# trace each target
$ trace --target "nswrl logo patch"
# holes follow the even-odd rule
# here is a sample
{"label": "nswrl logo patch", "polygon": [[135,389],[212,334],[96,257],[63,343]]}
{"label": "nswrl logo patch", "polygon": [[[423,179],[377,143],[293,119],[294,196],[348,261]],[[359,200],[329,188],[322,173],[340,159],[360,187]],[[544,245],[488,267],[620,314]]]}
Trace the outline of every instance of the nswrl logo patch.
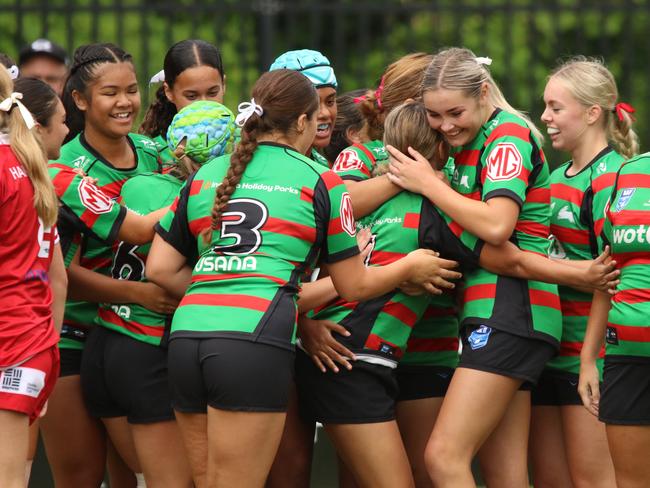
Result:
{"label": "nswrl logo patch", "polygon": [[621,192],[620,196],[616,204],[616,212],[620,211],[627,206],[635,192],[636,188],[624,188]]}
{"label": "nswrl logo patch", "polygon": [[472,332],[468,338],[469,344],[472,350],[480,349],[486,346],[493,328],[483,325],[478,328]]}

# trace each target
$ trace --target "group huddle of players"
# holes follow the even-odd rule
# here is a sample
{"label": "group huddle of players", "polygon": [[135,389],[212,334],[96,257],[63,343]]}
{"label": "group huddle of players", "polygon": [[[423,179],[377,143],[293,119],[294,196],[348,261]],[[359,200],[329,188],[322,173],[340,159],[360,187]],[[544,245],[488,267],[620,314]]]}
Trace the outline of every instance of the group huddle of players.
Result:
{"label": "group huddle of players", "polygon": [[[461,47],[405,55],[387,67],[377,86],[337,94],[337,77],[327,57],[308,49],[284,52],[255,83],[250,98],[232,111],[223,105],[227,76],[219,50],[206,41],[186,39],[171,46],[153,83],[160,84],[139,128],[134,127],[141,103],[132,56],[113,44],[90,44],[76,49],[60,94],[41,80],[24,76],[8,57],[0,56],[0,139],[0,253],[0,486],[26,486],[39,429],[57,487],[99,487],[107,470],[112,486],[185,487],[309,487],[314,431],[320,421],[338,451],[340,487],[475,487],[471,464],[476,456],[488,487],[528,487],[530,459],[534,486],[638,487],[650,480],[650,273],[650,156],[640,154],[631,105],[620,102],[614,78],[601,61],[577,56],[551,70],[543,95],[545,136],[530,118],[510,105],[489,73],[490,60]],[[551,172],[543,150],[545,144],[568,154],[568,161]]]}

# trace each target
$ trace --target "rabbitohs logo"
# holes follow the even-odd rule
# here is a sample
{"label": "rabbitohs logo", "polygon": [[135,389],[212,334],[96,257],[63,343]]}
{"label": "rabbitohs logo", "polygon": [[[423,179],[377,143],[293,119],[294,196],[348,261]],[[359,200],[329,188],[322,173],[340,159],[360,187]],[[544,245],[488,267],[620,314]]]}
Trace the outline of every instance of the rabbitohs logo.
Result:
{"label": "rabbitohs logo", "polygon": [[102,214],[110,212],[113,206],[113,201],[104,193],[99,188],[83,179],[82,180],[78,187],[79,196],[84,206],[96,214]]}

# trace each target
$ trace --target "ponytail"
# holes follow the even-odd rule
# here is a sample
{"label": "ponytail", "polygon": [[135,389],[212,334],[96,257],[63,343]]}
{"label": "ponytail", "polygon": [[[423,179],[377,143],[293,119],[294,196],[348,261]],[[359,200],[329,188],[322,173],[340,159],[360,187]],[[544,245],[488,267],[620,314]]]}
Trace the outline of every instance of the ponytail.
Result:
{"label": "ponytail", "polygon": [[[250,114],[245,115],[241,133],[241,139],[230,158],[230,164],[224,179],[217,189],[211,213],[211,225],[201,233],[205,244],[211,242],[212,232],[218,228],[229,200],[241,179],[258,146],[258,139],[261,135],[275,133],[283,134],[291,137],[295,135],[297,121],[303,113],[309,118],[313,117],[320,103],[315,87],[309,79],[297,71],[285,69],[277,69],[263,74],[256,82],[252,91],[251,110]],[[241,111],[237,118],[239,124],[240,116],[244,115]],[[253,110],[256,106],[260,110]]]}
{"label": "ponytail", "polygon": [[[47,171],[47,159],[43,149],[35,135],[28,128],[22,115],[15,105],[8,112],[0,111],[0,130],[7,131],[10,136],[10,147],[24,167],[32,183],[34,190],[33,204],[39,217],[47,228],[57,223],[58,202],[55,191]],[[6,70],[0,68],[0,102],[11,96],[13,84]]]}
{"label": "ponytail", "polygon": [[616,81],[601,59],[576,56],[559,65],[551,74],[549,79],[554,78],[560,79],[577,101],[585,107],[596,105],[601,107],[604,127],[606,134],[607,140],[611,142],[617,152],[627,159],[639,153],[639,145],[638,136],[632,128],[634,117],[630,114],[635,110],[627,104],[617,103],[619,96]]}
{"label": "ponytail", "polygon": [[147,110],[138,133],[144,134],[152,138],[159,136],[165,136],[168,128],[177,112],[176,106],[168,99],[165,93],[164,86],[160,86],[156,92],[155,99]]}
{"label": "ponytail", "polygon": [[632,127],[634,120],[633,116],[625,110],[616,111],[615,109],[607,115],[609,121],[607,124],[607,136],[614,146],[616,151],[626,159],[629,159],[639,153],[639,139]]}

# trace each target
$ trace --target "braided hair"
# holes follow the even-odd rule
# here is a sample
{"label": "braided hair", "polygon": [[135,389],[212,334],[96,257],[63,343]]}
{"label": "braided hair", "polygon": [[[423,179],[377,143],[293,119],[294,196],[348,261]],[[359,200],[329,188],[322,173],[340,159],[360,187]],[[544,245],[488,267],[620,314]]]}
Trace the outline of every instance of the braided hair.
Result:
{"label": "braided hair", "polygon": [[[172,89],[177,77],[187,69],[200,66],[210,66],[218,71],[223,81],[224,73],[222,58],[219,49],[204,40],[183,40],[173,45],[166,54],[163,65],[165,77],[165,84]],[[146,112],[139,132],[153,138],[160,135],[165,136],[170,123],[177,112],[177,108],[166,96],[164,86],[161,85],[155,95],[155,99]]]}
{"label": "braided hair", "polygon": [[258,137],[265,134],[276,133],[292,136],[296,133],[296,124],[299,117],[304,114],[310,119],[319,107],[319,100],[316,90],[311,82],[303,75],[296,71],[285,69],[278,69],[263,74],[254,85],[251,96],[263,109],[263,115],[254,113],[247,119],[242,128],[240,141],[230,157],[230,164],[222,183],[217,189],[211,215],[211,225],[202,232],[205,243],[211,242],[212,232],[219,228],[223,214],[230,198],[253,157],[258,145]]}
{"label": "braided hair", "polygon": [[75,50],[69,76],[66,81],[63,96],[63,102],[66,113],[66,124],[70,130],[64,142],[71,140],[83,130],[85,121],[83,112],[79,110],[73,98],[73,92],[85,93],[89,85],[96,80],[97,67],[104,63],[116,63],[125,62],[132,63],[132,56],[117,46],[111,43],[98,43],[81,46]]}

